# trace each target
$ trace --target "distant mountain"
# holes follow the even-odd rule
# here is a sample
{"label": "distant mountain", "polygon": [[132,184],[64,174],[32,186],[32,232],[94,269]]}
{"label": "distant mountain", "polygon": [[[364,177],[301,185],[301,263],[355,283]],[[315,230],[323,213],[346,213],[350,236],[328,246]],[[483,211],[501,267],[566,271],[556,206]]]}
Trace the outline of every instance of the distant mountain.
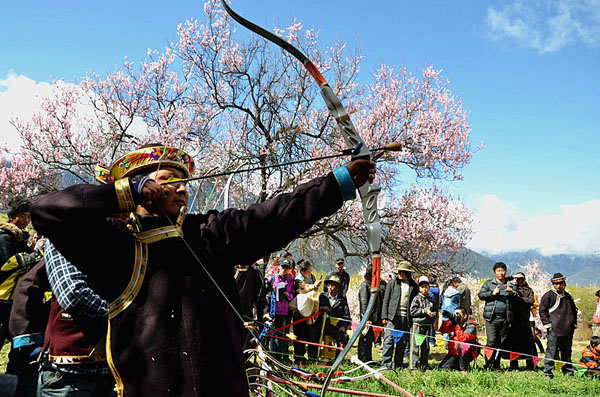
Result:
{"label": "distant mountain", "polygon": [[463,271],[477,278],[484,278],[490,276],[495,261],[487,257],[467,248],[463,248],[458,251],[450,262],[451,266],[458,271]]}
{"label": "distant mountain", "polygon": [[[556,272],[560,272],[568,278],[570,284],[576,284],[581,286],[592,285],[600,285],[600,255],[587,255],[565,254],[547,256],[543,255],[537,250],[510,252],[498,254],[488,254],[484,252],[477,254],[490,260],[492,264],[498,261],[506,263],[509,269],[509,273],[517,269],[519,266],[535,260],[539,261],[543,269],[551,274]],[[488,274],[491,274],[491,267],[488,267]]]}

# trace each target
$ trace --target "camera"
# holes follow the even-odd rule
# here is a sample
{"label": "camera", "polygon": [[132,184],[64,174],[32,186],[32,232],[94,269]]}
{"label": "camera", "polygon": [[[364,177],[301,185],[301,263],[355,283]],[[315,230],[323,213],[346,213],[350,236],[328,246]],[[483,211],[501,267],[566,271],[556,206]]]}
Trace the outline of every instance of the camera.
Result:
{"label": "camera", "polygon": [[448,318],[448,319],[452,325],[456,325],[461,323],[462,318],[460,313],[455,312],[451,312],[447,311],[444,310],[442,313],[444,317]]}

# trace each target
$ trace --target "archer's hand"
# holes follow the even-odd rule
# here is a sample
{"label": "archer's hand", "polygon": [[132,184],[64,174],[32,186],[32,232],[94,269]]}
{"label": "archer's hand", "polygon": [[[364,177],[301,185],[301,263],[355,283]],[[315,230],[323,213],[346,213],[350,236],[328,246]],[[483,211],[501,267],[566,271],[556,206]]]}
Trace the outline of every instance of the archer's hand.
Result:
{"label": "archer's hand", "polygon": [[375,174],[376,172],[375,163],[364,159],[358,159],[351,162],[346,166],[353,180],[356,187],[358,188],[368,181],[371,183],[374,181]]}
{"label": "archer's hand", "polygon": [[142,190],[142,194],[143,202],[145,203],[163,198],[165,195],[164,191],[164,187],[154,180],[149,178],[144,184]]}

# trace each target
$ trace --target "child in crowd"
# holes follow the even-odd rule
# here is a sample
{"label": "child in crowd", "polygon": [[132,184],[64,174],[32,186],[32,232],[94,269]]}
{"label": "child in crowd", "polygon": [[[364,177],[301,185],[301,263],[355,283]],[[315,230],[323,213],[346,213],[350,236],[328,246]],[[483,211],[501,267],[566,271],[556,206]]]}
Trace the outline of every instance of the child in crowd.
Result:
{"label": "child in crowd", "polygon": [[425,276],[421,276],[418,280],[419,293],[413,299],[410,306],[410,314],[413,321],[410,351],[410,369],[417,369],[417,361],[419,368],[426,370],[429,368],[428,361],[430,346],[427,337],[430,333],[431,326],[436,314],[434,303],[428,293],[430,288],[429,279]]}
{"label": "child in crowd", "polygon": [[587,375],[593,375],[597,376],[600,375],[600,336],[593,336],[590,341],[590,344],[583,350],[579,365],[585,366],[589,369],[586,372]]}

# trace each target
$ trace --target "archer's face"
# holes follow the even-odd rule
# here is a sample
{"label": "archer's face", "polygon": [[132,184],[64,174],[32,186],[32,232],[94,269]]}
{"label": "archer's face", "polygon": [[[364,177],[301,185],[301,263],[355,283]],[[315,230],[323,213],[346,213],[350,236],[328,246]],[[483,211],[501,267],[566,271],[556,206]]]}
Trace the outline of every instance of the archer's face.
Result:
{"label": "archer's face", "polygon": [[[163,185],[165,197],[159,199],[157,203],[153,203],[152,206],[155,213],[159,216],[177,217],[181,208],[182,207],[187,205],[189,197],[185,183],[181,182],[182,183],[174,183]],[[154,179],[158,183],[164,183],[171,178],[178,179],[185,179],[186,177],[185,173],[177,168],[169,167],[165,167],[149,174],[149,177]]]}

